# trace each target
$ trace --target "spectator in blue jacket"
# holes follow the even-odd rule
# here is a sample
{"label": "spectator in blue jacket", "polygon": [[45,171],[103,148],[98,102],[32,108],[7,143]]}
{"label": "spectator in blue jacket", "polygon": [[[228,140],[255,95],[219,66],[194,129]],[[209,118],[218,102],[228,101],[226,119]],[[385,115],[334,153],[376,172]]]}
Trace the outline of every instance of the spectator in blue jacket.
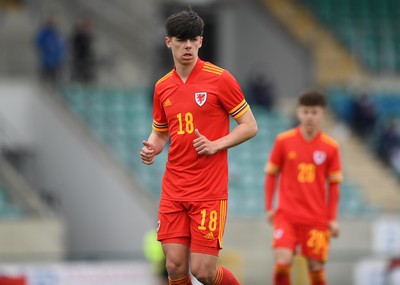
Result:
{"label": "spectator in blue jacket", "polygon": [[38,53],[40,66],[40,71],[41,77],[45,82],[50,83],[55,86],[57,86],[60,80],[62,70],[64,65],[66,53],[66,45],[65,40],[62,35],[58,28],[56,18],[53,16],[49,16],[40,28],[36,36],[36,45]]}

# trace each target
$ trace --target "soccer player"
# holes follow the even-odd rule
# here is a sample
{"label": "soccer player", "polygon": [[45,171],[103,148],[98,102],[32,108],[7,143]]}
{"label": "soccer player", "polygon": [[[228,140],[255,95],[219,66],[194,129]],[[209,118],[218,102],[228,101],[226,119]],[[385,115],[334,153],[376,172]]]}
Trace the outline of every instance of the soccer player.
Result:
{"label": "soccer player", "polygon": [[[162,192],[159,206],[158,225],[158,239],[161,243],[166,256],[166,266],[169,276],[169,285],[191,285],[190,272],[204,285],[235,285],[240,283],[227,268],[217,265],[219,251],[222,247],[222,240],[227,214],[228,180],[227,150],[255,136],[257,132],[257,124],[238,83],[229,72],[211,63],[203,61],[198,57],[198,52],[202,45],[204,22],[191,8],[169,16],[166,22],[166,45],[171,51],[175,67],[155,84],[153,110],[153,129],[147,141],[143,141],[143,146],[140,152],[142,163],[150,165],[170,140],[168,159],[162,182]],[[234,129],[230,131],[230,116],[238,123]]]}
{"label": "soccer player", "polygon": [[[301,253],[307,260],[310,278],[312,285],[326,285],[324,265],[327,259],[330,236],[337,237],[339,233],[339,226],[337,220],[337,212],[339,196],[339,183],[342,179],[338,143],[320,130],[326,104],[324,95],[317,91],[312,90],[302,93],[299,97],[297,109],[297,116],[300,123],[298,127],[282,133],[277,136],[268,162],[265,168],[266,175],[265,186],[266,210],[268,221],[274,226],[273,243],[275,263],[274,280],[275,285],[290,285],[290,268],[298,246],[300,247]],[[278,205],[274,207],[274,193],[279,183]]]}

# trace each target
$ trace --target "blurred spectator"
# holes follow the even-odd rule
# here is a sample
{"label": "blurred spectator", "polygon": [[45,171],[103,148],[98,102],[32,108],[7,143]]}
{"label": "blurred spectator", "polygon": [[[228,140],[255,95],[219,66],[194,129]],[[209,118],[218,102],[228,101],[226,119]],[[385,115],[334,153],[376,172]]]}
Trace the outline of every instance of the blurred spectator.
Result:
{"label": "blurred spectator", "polygon": [[143,244],[144,248],[144,254],[147,260],[149,260],[151,263],[155,274],[159,280],[159,285],[168,285],[168,273],[166,270],[165,264],[166,260],[161,244],[157,239],[157,234],[156,230],[151,230],[146,233]]}
{"label": "blurred spectator", "polygon": [[378,138],[378,154],[382,160],[391,165],[391,160],[394,156],[395,152],[400,148],[400,135],[398,132],[396,122],[395,120],[391,120],[386,124],[384,125],[381,133]]}
{"label": "blurred spectator", "polygon": [[390,160],[390,163],[393,168],[395,172],[399,177],[400,179],[400,147],[397,147],[393,152],[392,156]]}
{"label": "blurred spectator", "polygon": [[55,17],[52,15],[47,18],[39,29],[36,36],[36,45],[39,58],[40,62],[40,71],[41,77],[44,82],[49,83],[55,86],[59,83],[63,66],[65,61],[66,47],[65,41],[63,37],[58,29],[57,21]]}
{"label": "blurred spectator", "polygon": [[88,17],[84,17],[79,21],[74,30],[71,36],[71,41],[70,43],[71,47],[72,63],[71,80],[84,84],[94,83],[96,75],[95,72],[95,56],[93,44],[94,40],[93,31],[92,32],[93,26],[92,20]]}
{"label": "blurred spectator", "polygon": [[255,104],[264,107],[269,111],[274,107],[274,93],[273,89],[272,82],[265,76],[261,73],[257,73],[251,77],[248,84],[249,90],[253,99]]}
{"label": "blurred spectator", "polygon": [[354,103],[353,114],[353,120],[352,124],[357,134],[364,136],[374,128],[377,118],[377,112],[375,104],[367,93],[362,93],[356,100]]}
{"label": "blurred spectator", "polygon": [[383,161],[392,167],[397,175],[400,175],[400,134],[396,120],[392,118],[387,125],[383,127],[382,133],[378,139],[378,154]]}

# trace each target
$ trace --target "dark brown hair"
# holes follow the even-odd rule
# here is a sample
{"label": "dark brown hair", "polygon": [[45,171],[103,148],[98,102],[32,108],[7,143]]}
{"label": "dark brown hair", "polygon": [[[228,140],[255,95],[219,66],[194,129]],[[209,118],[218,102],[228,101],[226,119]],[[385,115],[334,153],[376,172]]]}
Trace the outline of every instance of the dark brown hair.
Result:
{"label": "dark brown hair", "polygon": [[300,94],[298,101],[298,105],[301,106],[319,106],[323,108],[327,107],[326,106],[326,100],[324,94],[319,91],[315,90],[309,90]]}
{"label": "dark brown hair", "polygon": [[198,36],[202,36],[205,24],[201,17],[195,12],[191,9],[185,10],[174,14],[168,17],[166,21],[165,25],[167,36],[171,37],[175,37],[182,40],[193,39]]}

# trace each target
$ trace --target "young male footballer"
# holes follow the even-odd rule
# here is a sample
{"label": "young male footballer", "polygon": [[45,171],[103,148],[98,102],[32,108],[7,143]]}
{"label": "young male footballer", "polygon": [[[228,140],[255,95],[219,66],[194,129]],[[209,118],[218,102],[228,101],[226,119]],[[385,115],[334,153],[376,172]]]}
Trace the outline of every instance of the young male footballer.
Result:
{"label": "young male footballer", "polygon": [[[290,285],[290,270],[294,255],[298,249],[306,259],[312,285],[326,285],[324,266],[328,253],[330,236],[337,237],[339,233],[339,226],[337,220],[337,213],[339,197],[339,183],[342,178],[338,143],[320,130],[326,104],[323,94],[316,91],[306,91],[299,96],[297,110],[297,116],[300,123],[298,127],[282,133],[277,136],[268,162],[265,168],[266,173],[265,188],[266,207],[267,219],[274,226],[273,243],[275,262],[273,285]],[[278,202],[275,208],[273,201],[278,183],[279,187]]]}
{"label": "young male footballer", "polygon": [[[202,45],[204,22],[192,9],[179,12],[168,17],[165,25],[167,34],[165,38],[166,45],[171,51],[175,67],[155,84],[153,107],[153,129],[147,141],[143,141],[143,147],[140,154],[143,163],[150,165],[170,140],[166,169],[163,177],[158,219],[158,237],[166,256],[166,264],[170,285],[184,285],[191,284],[190,271],[203,285],[234,285],[239,283],[232,273],[225,267],[217,266],[218,255],[222,245],[222,239],[227,215],[228,177],[227,150],[255,136],[257,132],[257,125],[239,84],[229,72],[211,63],[203,61],[197,55]],[[237,126],[231,131],[229,126],[230,116],[237,122]]]}

